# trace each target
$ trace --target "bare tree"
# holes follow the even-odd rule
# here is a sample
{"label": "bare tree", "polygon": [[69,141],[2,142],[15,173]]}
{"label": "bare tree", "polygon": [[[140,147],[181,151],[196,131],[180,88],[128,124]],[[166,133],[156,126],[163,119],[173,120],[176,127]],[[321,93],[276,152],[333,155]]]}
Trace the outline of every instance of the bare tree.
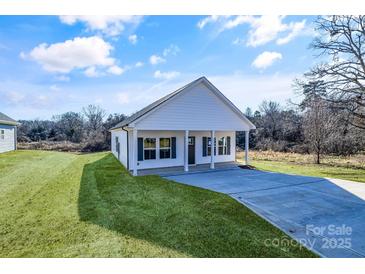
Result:
{"label": "bare tree", "polygon": [[263,127],[266,134],[266,135],[274,140],[278,139],[279,130],[280,118],[279,118],[281,110],[279,103],[271,101],[263,101],[259,108],[260,108],[260,110],[263,114],[265,118],[264,120],[263,118]]}
{"label": "bare tree", "polygon": [[[348,112],[349,123],[361,129],[365,129],[365,48],[365,16],[331,16],[329,17],[319,17],[316,22],[318,35],[311,44],[311,48],[319,51],[319,56],[326,61],[312,68],[310,72],[305,74],[306,80],[316,82],[323,87],[317,90],[326,91],[317,95],[329,102],[335,107]],[[306,84],[305,80],[302,84]]]}
{"label": "bare tree", "polygon": [[88,132],[89,131],[101,131],[103,127],[103,119],[106,115],[105,110],[104,110],[98,106],[92,105],[88,105],[88,106],[83,108],[83,113],[87,119],[86,123]]}
{"label": "bare tree", "polygon": [[323,100],[318,97],[312,97],[312,100],[306,102],[306,110],[304,114],[303,125],[304,134],[305,140],[309,145],[311,149],[315,154],[315,162],[320,165],[320,158],[326,148],[326,144],[334,131],[333,124],[335,118],[324,100]]}

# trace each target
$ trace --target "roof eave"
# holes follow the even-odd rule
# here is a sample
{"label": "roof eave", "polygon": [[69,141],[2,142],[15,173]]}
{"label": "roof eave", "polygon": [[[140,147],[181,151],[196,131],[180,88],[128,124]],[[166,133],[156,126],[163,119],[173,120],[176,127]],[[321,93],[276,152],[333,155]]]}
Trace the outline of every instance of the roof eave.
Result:
{"label": "roof eave", "polygon": [[20,123],[15,121],[14,122],[12,121],[0,120],[0,124],[7,125],[11,125],[16,126],[20,125]]}

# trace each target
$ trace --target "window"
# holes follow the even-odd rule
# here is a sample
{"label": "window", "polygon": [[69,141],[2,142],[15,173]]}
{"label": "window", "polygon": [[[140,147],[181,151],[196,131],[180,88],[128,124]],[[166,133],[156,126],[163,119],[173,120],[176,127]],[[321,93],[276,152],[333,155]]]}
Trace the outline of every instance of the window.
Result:
{"label": "window", "polygon": [[227,137],[222,137],[218,139],[218,154],[221,155],[227,155],[227,150],[228,152],[227,145]]}
{"label": "window", "polygon": [[5,138],[5,130],[0,130],[0,140],[4,140]]}
{"label": "window", "polygon": [[145,138],[144,141],[144,159],[147,160],[156,159],[156,138]]}
{"label": "window", "polygon": [[211,139],[209,136],[207,139],[207,156],[211,156],[211,150],[212,144]]}
{"label": "window", "polygon": [[119,138],[117,137],[115,137],[115,151],[118,152],[119,152]]}
{"label": "window", "polygon": [[160,138],[160,149],[159,151],[160,159],[164,159],[171,158],[171,138]]}

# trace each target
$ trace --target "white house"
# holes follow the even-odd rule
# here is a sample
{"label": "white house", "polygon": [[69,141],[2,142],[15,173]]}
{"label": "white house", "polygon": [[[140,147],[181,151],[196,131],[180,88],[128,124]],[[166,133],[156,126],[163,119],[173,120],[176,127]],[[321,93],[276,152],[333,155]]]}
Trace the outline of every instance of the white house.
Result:
{"label": "white house", "polygon": [[0,112],[0,153],[9,151],[16,150],[17,144],[17,128],[18,122],[17,122],[11,118],[4,114]]}
{"label": "white house", "polygon": [[[182,166],[187,172],[190,165],[209,164],[213,170],[215,163],[235,161],[236,131],[245,131],[246,144],[245,149],[245,160],[248,164],[248,141],[249,131],[256,128],[232,102],[228,99],[211,83],[204,76],[181,88],[149,105],[121,122],[111,129],[111,150],[123,165],[135,175],[142,169]],[[212,139],[214,144],[214,153],[212,153]]]}

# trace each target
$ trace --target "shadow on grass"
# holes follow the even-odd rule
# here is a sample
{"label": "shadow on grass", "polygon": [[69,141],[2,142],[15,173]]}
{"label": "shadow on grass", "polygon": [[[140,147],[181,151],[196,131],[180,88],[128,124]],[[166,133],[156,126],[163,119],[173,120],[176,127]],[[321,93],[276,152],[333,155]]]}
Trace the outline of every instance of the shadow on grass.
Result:
{"label": "shadow on grass", "polygon": [[314,255],[305,249],[297,247],[290,247],[285,250],[264,245],[264,239],[284,236],[284,234],[240,204],[225,195],[175,183],[162,179],[157,176],[132,177],[110,153],[99,160],[84,166],[78,202],[80,219],[134,238],[145,240],[151,243],[177,251],[186,256],[205,257],[310,257]]}

